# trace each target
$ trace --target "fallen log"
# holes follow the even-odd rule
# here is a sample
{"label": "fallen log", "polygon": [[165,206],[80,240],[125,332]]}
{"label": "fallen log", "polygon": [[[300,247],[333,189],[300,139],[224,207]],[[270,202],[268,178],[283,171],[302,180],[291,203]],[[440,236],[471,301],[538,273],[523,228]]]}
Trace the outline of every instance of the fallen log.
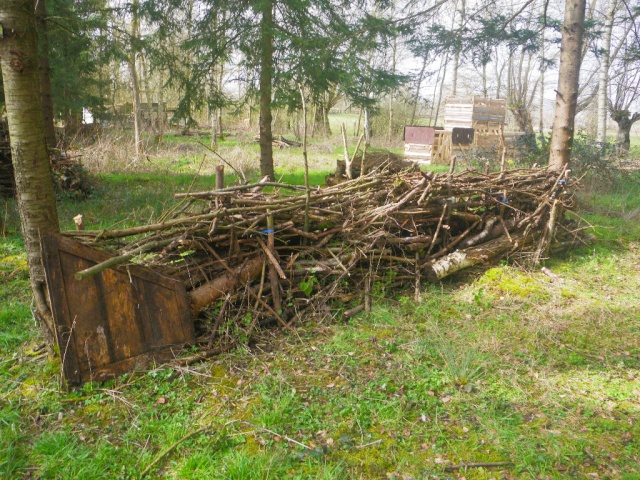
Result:
{"label": "fallen log", "polygon": [[247,260],[239,267],[235,270],[230,271],[198,287],[190,292],[191,308],[191,312],[195,314],[226,294],[237,288],[245,285],[260,275],[264,260],[264,256],[257,256]]}
{"label": "fallen log", "polygon": [[532,243],[535,239],[533,235],[525,236],[522,234],[515,234],[510,238],[505,235],[478,246],[468,248],[456,251],[444,257],[438,259],[426,267],[427,273],[427,277],[430,282],[435,283],[450,275],[472,266],[480,264],[485,264],[502,258],[508,253],[521,248],[528,244]]}

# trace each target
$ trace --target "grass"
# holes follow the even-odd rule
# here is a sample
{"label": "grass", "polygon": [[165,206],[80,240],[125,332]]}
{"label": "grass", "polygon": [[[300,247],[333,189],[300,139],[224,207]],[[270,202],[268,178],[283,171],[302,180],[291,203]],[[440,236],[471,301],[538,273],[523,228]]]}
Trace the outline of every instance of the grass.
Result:
{"label": "grass", "polygon": [[[155,367],[70,391],[61,388],[58,364],[42,357],[31,314],[25,256],[19,235],[0,238],[0,478],[138,478],[153,463],[148,478],[215,479],[476,478],[640,478],[640,317],[637,293],[640,289],[639,178],[631,177],[616,187],[581,195],[580,214],[595,226],[596,243],[556,256],[546,264],[563,279],[553,283],[544,274],[505,263],[437,285],[424,285],[420,302],[376,286],[379,296],[371,314],[335,324],[301,324],[296,333],[266,334],[263,343],[239,349],[190,368]],[[82,202],[63,200],[58,209],[67,229],[76,213],[84,213],[88,229],[152,221],[173,203],[172,193],[190,188],[192,174],[103,174],[94,197]],[[509,462],[504,466],[445,471],[446,467],[473,462]],[[301,169],[280,170],[286,182],[302,183]],[[202,174],[192,188],[209,189],[214,178]],[[312,182],[321,183],[324,172],[313,171]]]}

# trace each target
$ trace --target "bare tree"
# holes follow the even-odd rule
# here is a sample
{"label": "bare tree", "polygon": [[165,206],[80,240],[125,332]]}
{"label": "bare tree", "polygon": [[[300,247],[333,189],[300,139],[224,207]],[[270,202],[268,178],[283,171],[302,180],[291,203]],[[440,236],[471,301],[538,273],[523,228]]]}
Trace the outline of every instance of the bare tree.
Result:
{"label": "bare tree", "polygon": [[640,120],[640,37],[636,20],[640,14],[640,8],[633,10],[628,9],[625,2],[622,21],[624,25],[623,31],[619,46],[611,54],[613,72],[608,75],[609,81],[608,102],[611,117],[618,126],[618,131],[616,137],[616,147],[620,153],[628,153],[630,146],[630,131],[634,123]]}
{"label": "bare tree", "polygon": [[618,5],[618,0],[609,0],[605,16],[604,28],[602,38],[603,38],[599,71],[599,79],[597,101],[597,120],[596,141],[600,143],[606,143],[607,101],[608,80],[610,60],[611,39],[615,12]]}

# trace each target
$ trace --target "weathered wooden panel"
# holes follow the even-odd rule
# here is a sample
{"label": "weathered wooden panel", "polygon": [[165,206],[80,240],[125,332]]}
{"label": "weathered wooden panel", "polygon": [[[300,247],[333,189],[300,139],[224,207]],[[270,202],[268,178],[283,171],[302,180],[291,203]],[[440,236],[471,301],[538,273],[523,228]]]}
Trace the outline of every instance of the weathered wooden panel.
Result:
{"label": "weathered wooden panel", "polygon": [[481,124],[489,123],[504,124],[506,117],[506,101],[503,99],[488,99],[481,97],[450,97],[445,100],[444,115],[444,123],[445,129],[450,131],[454,128],[473,128],[477,130]]}
{"label": "weathered wooden panel", "polygon": [[64,373],[68,381],[75,384],[93,380],[102,381],[153,360],[161,361],[173,357],[173,352],[185,344],[195,342],[194,326],[190,316],[189,301],[184,284],[138,265],[105,270],[95,276],[79,281],[74,278],[74,273],[109,259],[110,255],[58,235],[47,235],[42,238],[43,258]]}
{"label": "weathered wooden panel", "polygon": [[406,144],[429,145],[433,145],[434,141],[435,133],[436,129],[434,127],[420,126],[405,126],[404,131],[404,141]]}
{"label": "weathered wooden panel", "polygon": [[405,143],[404,156],[406,158],[415,161],[420,161],[423,163],[429,164],[432,153],[433,146],[431,145],[413,144]]}

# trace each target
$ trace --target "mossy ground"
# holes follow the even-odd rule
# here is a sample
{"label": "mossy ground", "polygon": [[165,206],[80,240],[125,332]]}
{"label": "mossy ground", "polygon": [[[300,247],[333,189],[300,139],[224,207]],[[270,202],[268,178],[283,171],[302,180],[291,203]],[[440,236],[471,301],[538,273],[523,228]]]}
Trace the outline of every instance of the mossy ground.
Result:
{"label": "mossy ground", "polygon": [[[388,298],[377,301],[371,314],[340,323],[301,324],[295,334],[265,331],[263,340],[187,369],[160,365],[101,384],[93,383],[69,392],[61,386],[59,364],[43,357],[31,315],[26,263],[20,238],[12,235],[0,240],[0,478],[138,478],[155,461],[148,478],[220,479],[309,478],[329,479],[426,478],[640,478],[640,222],[630,220],[640,206],[637,178],[617,189],[587,198],[579,213],[596,226],[597,243],[556,256],[546,264],[562,278],[556,282],[538,271],[528,271],[507,263],[438,285],[423,285],[421,302],[378,288]],[[67,228],[75,214],[84,213],[89,229],[152,220],[168,207],[171,192],[188,188],[192,176],[112,175],[103,177],[95,197],[83,202],[64,201],[59,212]],[[456,464],[506,462],[506,466],[452,469]],[[201,176],[197,189],[214,183],[211,177]]]}

